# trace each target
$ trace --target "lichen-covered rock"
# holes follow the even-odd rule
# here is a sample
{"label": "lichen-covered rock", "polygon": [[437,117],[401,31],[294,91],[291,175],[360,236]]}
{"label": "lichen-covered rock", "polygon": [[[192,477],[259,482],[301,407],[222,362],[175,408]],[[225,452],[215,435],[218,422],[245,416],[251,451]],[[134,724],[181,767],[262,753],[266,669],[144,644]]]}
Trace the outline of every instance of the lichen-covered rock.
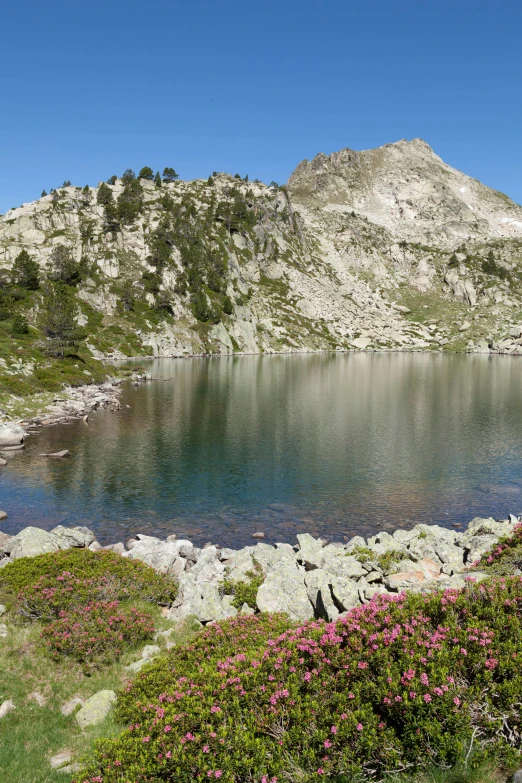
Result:
{"label": "lichen-covered rock", "polygon": [[8,541],[3,547],[3,551],[7,554],[9,554],[12,561],[23,557],[31,557],[49,552],[54,552],[67,547],[63,545],[63,541],[53,534],[39,528],[30,526],[26,528]]}
{"label": "lichen-covered rock", "polygon": [[80,547],[88,547],[95,539],[95,534],[88,528],[84,526],[78,526],[69,528],[59,525],[52,530],[51,534],[55,536],[60,540],[61,548]]}
{"label": "lichen-covered rock", "polygon": [[86,700],[81,708],[75,715],[76,720],[82,729],[101,723],[108,715],[117,699],[116,694],[113,690],[101,690]]}
{"label": "lichen-covered rock", "polygon": [[305,575],[304,580],[308,597],[315,611],[316,616],[332,621],[338,617],[340,612],[334,601],[331,588],[331,583],[332,577],[321,569],[315,569],[310,571]]}
{"label": "lichen-covered rock", "polygon": [[268,574],[264,582],[258,590],[256,602],[259,610],[267,612],[284,612],[293,620],[308,620],[314,616],[313,606],[309,598],[304,580],[304,573],[298,570],[296,564],[289,560],[280,562],[277,568],[273,568]]}

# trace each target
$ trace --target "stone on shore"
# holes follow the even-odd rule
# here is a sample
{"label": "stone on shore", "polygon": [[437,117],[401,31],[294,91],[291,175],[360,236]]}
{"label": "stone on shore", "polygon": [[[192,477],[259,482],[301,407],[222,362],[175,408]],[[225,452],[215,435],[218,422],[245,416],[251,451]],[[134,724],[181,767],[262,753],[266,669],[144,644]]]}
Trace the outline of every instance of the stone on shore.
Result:
{"label": "stone on shore", "polygon": [[8,514],[5,511],[1,510],[0,511],[0,521],[2,521],[8,518]]}
{"label": "stone on shore", "polygon": [[284,612],[293,620],[305,621],[314,617],[313,607],[308,595],[304,579],[304,573],[298,570],[296,563],[292,568],[289,562],[282,561],[278,567],[269,572],[264,582],[259,588],[256,601],[258,609],[263,612]]}
{"label": "stone on shore", "polygon": [[69,763],[73,759],[73,754],[71,750],[63,750],[60,751],[50,758],[50,765],[52,769],[58,769]]}
{"label": "stone on shore", "polygon": [[102,722],[108,715],[117,699],[116,694],[113,690],[103,690],[98,692],[85,701],[80,710],[76,713],[75,718],[81,729],[84,729],[89,726],[96,725]]}
{"label": "stone on shore", "polygon": [[0,424],[0,447],[5,446],[16,446],[22,444],[26,434],[23,428],[15,424],[5,422]]}
{"label": "stone on shore", "polygon": [[94,533],[88,528],[84,526],[77,526],[68,528],[60,525],[51,530],[51,533],[58,538],[63,548],[78,547],[88,547],[95,539]]}
{"label": "stone on shore", "polygon": [[3,545],[3,551],[10,556],[10,560],[13,561],[23,557],[33,557],[45,553],[58,551],[62,548],[58,537],[42,529],[30,526],[23,530]]}

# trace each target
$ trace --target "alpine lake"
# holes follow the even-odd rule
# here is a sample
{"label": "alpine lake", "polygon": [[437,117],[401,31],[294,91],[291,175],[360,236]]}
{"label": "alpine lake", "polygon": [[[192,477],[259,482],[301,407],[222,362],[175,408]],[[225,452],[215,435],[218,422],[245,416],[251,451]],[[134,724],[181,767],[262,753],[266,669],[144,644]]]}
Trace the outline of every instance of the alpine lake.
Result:
{"label": "alpine lake", "polygon": [[[0,507],[10,514],[0,527],[9,534],[32,524],[49,529],[60,523],[89,525],[104,545],[124,540],[139,532],[164,538],[173,532],[200,545],[209,542],[237,548],[254,542],[251,534],[264,531],[266,542],[295,542],[296,533],[306,532],[335,541],[413,526],[420,522],[460,526],[477,516],[504,517],[522,512],[522,359],[515,357],[429,353],[314,354],[156,360],[142,363],[155,380],[138,385],[124,383],[120,411],[105,409],[90,413],[88,425],[81,421],[44,428],[27,438],[25,450],[12,454],[8,466],[0,472]],[[49,460],[38,455],[63,449],[72,451],[68,460]]]}

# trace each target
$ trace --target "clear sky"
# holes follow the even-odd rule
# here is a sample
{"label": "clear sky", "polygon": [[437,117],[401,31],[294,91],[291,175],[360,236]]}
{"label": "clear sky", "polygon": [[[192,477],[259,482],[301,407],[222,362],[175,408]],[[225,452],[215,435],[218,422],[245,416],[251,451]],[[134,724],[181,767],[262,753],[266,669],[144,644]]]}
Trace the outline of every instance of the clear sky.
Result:
{"label": "clear sky", "polygon": [[522,2],[516,0],[190,0],[22,0],[3,3],[0,21],[0,214],[69,179],[76,185],[93,184],[127,168],[174,166],[183,179],[206,176],[216,169],[266,180],[284,182],[301,159],[347,147],[365,149],[403,138],[422,137],[449,163],[522,203]]}

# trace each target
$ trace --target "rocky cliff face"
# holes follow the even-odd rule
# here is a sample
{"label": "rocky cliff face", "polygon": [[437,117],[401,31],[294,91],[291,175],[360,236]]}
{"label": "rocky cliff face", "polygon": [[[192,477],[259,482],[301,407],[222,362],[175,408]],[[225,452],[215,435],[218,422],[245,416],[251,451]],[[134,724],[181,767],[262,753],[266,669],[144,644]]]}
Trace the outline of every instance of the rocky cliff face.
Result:
{"label": "rocky cliff face", "polygon": [[[312,350],[445,348],[522,352],[520,265],[522,258],[522,207],[445,164],[423,141],[416,139],[361,152],[347,150],[300,163],[285,188],[270,187],[221,174],[204,181],[160,183],[141,179],[132,185],[120,179],[91,189],[68,187],[0,216],[0,272],[8,284],[13,261],[23,248],[39,263],[43,281],[49,272],[56,247],[68,247],[85,272],[75,290],[78,321],[88,332],[86,344],[95,357]],[[27,306],[28,321],[37,328],[41,296],[37,291]]]}

